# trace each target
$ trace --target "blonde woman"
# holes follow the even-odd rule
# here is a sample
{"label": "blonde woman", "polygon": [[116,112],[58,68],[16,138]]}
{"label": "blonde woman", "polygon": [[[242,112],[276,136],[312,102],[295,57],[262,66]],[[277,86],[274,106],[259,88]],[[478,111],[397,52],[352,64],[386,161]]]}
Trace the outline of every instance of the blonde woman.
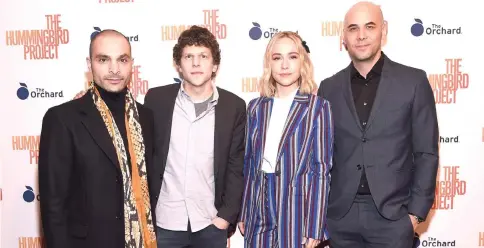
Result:
{"label": "blonde woman", "polygon": [[282,32],[275,35],[268,44],[264,59],[264,72],[260,81],[261,97],[251,100],[248,106],[247,115],[246,145],[244,167],[244,179],[245,183],[239,228],[245,239],[245,247],[272,248],[316,247],[320,242],[327,239],[325,228],[326,224],[326,212],[330,181],[330,170],[332,166],[333,134],[332,114],[329,102],[312,94],[317,87],[313,78],[313,66],[298,34],[291,32]]}

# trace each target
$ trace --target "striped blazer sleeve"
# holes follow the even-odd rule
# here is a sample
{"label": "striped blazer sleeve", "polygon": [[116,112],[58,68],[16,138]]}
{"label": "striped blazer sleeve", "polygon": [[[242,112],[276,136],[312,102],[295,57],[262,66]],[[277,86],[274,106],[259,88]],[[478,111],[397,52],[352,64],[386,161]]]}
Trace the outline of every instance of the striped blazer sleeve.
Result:
{"label": "striped blazer sleeve", "polygon": [[309,186],[308,199],[308,209],[307,209],[305,237],[321,240],[325,239],[324,232],[326,221],[327,204],[328,200],[330,185],[330,171],[332,167],[334,134],[333,133],[333,123],[331,107],[329,101],[320,98],[322,107],[320,113],[316,116],[314,130],[313,149],[312,154],[313,168],[316,175]]}
{"label": "striped blazer sleeve", "polygon": [[241,206],[241,212],[239,218],[239,222],[245,222],[248,212],[248,207],[251,203],[250,188],[250,183],[253,181],[250,177],[251,173],[249,173],[251,164],[250,165],[250,160],[252,149],[251,151],[252,143],[252,138],[251,138],[253,130],[251,130],[252,126],[252,122],[251,117],[253,112],[254,104],[256,101],[256,99],[250,101],[248,105],[247,116],[245,144],[244,167],[243,171],[244,177],[244,188]]}

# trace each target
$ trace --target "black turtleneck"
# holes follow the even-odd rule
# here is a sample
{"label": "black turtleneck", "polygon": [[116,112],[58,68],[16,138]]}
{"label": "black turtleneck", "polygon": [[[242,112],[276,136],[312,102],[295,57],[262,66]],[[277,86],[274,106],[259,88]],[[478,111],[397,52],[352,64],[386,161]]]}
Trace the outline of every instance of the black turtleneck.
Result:
{"label": "black turtleneck", "polygon": [[120,132],[123,139],[124,144],[127,155],[129,168],[130,168],[130,175],[131,173],[131,164],[129,151],[128,146],[127,134],[125,120],[125,99],[127,91],[127,87],[120,92],[109,92],[95,84],[95,85],[101,96],[111,112],[114,118],[114,120]]}

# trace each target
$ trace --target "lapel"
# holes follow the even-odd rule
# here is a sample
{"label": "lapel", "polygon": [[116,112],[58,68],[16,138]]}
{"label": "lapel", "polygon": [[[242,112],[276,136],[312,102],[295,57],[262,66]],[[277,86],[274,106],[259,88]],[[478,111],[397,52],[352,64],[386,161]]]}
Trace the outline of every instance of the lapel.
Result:
{"label": "lapel", "polygon": [[391,86],[392,80],[390,77],[391,65],[392,61],[385,55],[383,55],[384,57],[384,62],[382,70],[382,74],[380,80],[377,91],[373,106],[370,113],[366,128],[368,129],[371,125],[375,117],[377,112],[381,106],[385,103],[385,97],[389,94],[386,94],[388,90],[389,90]]}
{"label": "lapel", "polygon": [[117,169],[121,173],[118,158],[112,140],[101,116],[95,106],[90,92],[87,92],[80,100],[80,112],[82,117],[81,119],[83,124],[99,147],[106,155]]}
{"label": "lapel", "polygon": [[344,76],[345,78],[343,86],[343,92],[345,100],[354,119],[360,131],[364,130],[360,122],[356,109],[354,102],[353,95],[351,87],[351,71],[350,64],[345,70]]}
{"label": "lapel", "polygon": [[163,143],[161,150],[161,154],[163,161],[162,165],[165,166],[166,164],[171,136],[172,123],[173,119],[173,114],[177,96],[180,89],[180,84],[176,84],[174,87],[170,87],[168,91],[167,90],[167,95],[160,95],[161,103],[159,107],[158,111],[163,111],[162,120],[166,125],[157,125],[162,127],[163,134],[161,138]]}
{"label": "lapel", "polygon": [[261,111],[260,113],[256,113],[258,126],[256,128],[258,131],[259,129],[258,136],[261,137],[256,139],[260,142],[256,147],[260,147],[259,153],[258,151],[259,156],[257,159],[262,163],[263,159],[265,146],[266,142],[266,135],[268,127],[272,109],[273,103],[273,98],[263,97],[261,101],[260,107],[259,111]]}
{"label": "lapel", "polygon": [[387,92],[391,85],[391,80],[389,76],[392,62],[386,55],[382,55],[384,60],[383,68],[382,69],[382,73],[376,94],[373,106],[371,110],[367,124],[365,130],[362,126],[358,116],[354,102],[353,95],[351,88],[351,70],[349,65],[345,70],[345,82],[343,85],[343,91],[344,97],[348,106],[359,129],[363,132],[369,128],[373,121],[378,110],[383,104],[382,98],[384,98]]}
{"label": "lapel", "polygon": [[[283,148],[288,142],[289,138],[293,135],[297,127],[306,115],[308,111],[308,104],[310,99],[309,95],[302,94],[298,91],[295,96],[293,101],[288,115],[286,119],[285,125],[283,131],[279,144],[278,149],[276,160],[276,172],[279,167],[279,161],[281,157]],[[258,161],[262,161],[264,155],[263,154],[265,147],[267,130],[271,116],[272,109],[273,103],[273,98],[264,98],[262,101],[261,108],[262,114],[258,116],[262,119],[258,120],[260,133],[261,139],[262,137],[260,148],[261,146],[261,156]]]}
{"label": "lapel", "polygon": [[282,136],[279,144],[276,162],[276,171],[279,167],[279,161],[281,157],[283,148],[288,142],[289,138],[293,135],[296,129],[304,118],[308,111],[308,107],[310,96],[306,94],[300,94],[299,89],[296,95],[292,104],[284,127]]}
{"label": "lapel", "polygon": [[217,88],[219,96],[218,97],[218,102],[215,106],[215,115],[214,138],[214,171],[215,181],[217,178],[219,167],[219,161],[221,161],[221,154],[218,148],[222,146],[221,138],[225,136],[230,134],[231,125],[226,125],[226,118],[230,116],[229,109],[234,106],[225,105],[225,94],[221,90]]}

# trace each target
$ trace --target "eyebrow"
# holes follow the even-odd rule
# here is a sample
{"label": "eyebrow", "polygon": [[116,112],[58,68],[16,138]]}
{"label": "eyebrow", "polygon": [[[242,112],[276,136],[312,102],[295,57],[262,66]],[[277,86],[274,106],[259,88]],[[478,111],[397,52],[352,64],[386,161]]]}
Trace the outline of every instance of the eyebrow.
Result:
{"label": "eyebrow", "polygon": [[183,55],[187,55],[202,54],[207,55],[210,53],[208,52],[204,52],[196,53],[186,52],[188,53],[183,53]]}
{"label": "eyebrow", "polygon": [[[370,25],[376,25],[376,23],[372,21],[367,23],[366,22],[365,26]],[[356,24],[351,24],[346,28],[358,27],[358,25]]]}
{"label": "eyebrow", "polygon": [[[291,52],[288,54],[293,55],[294,54],[295,55],[299,55],[299,53],[297,52]],[[272,55],[274,56],[275,55],[283,55],[280,53],[273,53]]]}
{"label": "eyebrow", "polygon": [[[107,55],[103,54],[99,54],[94,57],[96,58],[111,58]],[[125,53],[126,54],[123,54],[119,56],[118,56],[117,60],[118,59],[129,57],[129,55]]]}

